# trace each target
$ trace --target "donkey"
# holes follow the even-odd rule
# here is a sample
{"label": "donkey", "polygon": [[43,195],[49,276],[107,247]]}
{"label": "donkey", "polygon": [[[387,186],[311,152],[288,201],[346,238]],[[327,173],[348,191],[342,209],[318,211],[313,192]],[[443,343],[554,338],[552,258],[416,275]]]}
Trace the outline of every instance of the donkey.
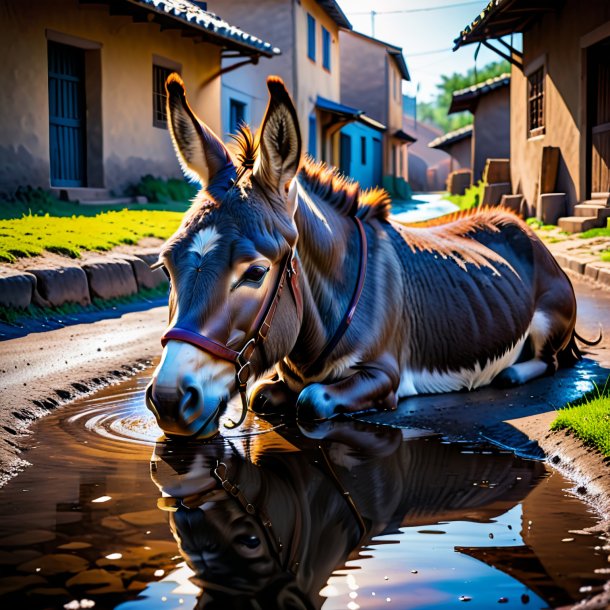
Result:
{"label": "donkey", "polygon": [[544,245],[525,223],[509,212],[498,208],[459,213],[419,225],[404,225],[390,219],[390,197],[382,190],[364,191],[327,165],[302,158],[300,130],[295,108],[280,78],[268,78],[269,103],[256,141],[246,128],[237,136],[239,153],[235,162],[222,141],[192,112],[180,77],[174,73],[166,82],[171,139],[185,174],[204,185],[176,233],[164,244],[159,261],[172,283],[169,300],[170,326],[162,340],[163,354],[147,392],[147,403],[166,434],[208,437],[217,433],[219,418],[231,397],[241,393],[245,414],[247,382],[274,369],[276,377],[259,383],[250,399],[249,406],[259,413],[276,410],[296,396],[297,416],[317,420],[370,409],[395,409],[399,398],[417,394],[468,390],[494,382],[502,387],[520,384],[575,362],[580,355],[575,340],[576,303],[571,283]]}
{"label": "donkey", "polygon": [[[170,526],[181,552],[203,590],[197,608],[320,608],[324,600],[319,594],[333,570],[358,557],[374,537],[408,527],[475,518],[483,522],[497,517],[525,498],[544,473],[543,463],[518,460],[503,452],[485,458],[463,452],[463,446],[442,444],[438,439],[415,439],[404,442],[401,430],[352,421],[332,422],[311,426],[307,431],[284,427],[271,441],[255,436],[233,439],[237,446],[230,445],[225,437],[189,444],[170,442],[157,443],[151,464],[151,477],[163,495],[157,506],[169,512]],[[480,485],[481,480],[495,481],[497,485]]]}

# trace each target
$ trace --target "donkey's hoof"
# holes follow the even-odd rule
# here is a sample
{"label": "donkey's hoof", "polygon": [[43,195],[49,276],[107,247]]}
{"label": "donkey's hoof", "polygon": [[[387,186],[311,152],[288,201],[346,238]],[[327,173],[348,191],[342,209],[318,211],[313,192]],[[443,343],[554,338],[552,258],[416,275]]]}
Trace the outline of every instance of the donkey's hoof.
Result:
{"label": "donkey's hoof", "polygon": [[256,415],[275,415],[284,412],[287,405],[294,402],[296,395],[290,391],[284,382],[280,381],[264,382],[257,387],[250,398],[249,407]]}
{"label": "donkey's hoof", "polygon": [[299,395],[297,402],[297,418],[309,421],[323,421],[329,419],[338,413],[336,402],[328,391],[328,388],[321,384],[313,384],[304,388]]}
{"label": "donkey's hoof", "polygon": [[508,367],[499,373],[494,379],[492,383],[493,386],[500,389],[505,389],[515,387],[522,384],[522,381],[517,371],[512,367]]}

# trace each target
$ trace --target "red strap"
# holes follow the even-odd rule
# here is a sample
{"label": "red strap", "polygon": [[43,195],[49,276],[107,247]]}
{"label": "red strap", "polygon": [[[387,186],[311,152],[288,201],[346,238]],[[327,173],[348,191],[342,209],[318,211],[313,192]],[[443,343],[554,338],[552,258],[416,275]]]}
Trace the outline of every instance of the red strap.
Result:
{"label": "red strap", "polygon": [[215,341],[197,333],[184,329],[175,327],[170,329],[162,336],[161,341],[163,348],[169,340],[175,340],[185,342],[200,348],[207,352],[232,363],[236,363],[239,353],[227,347],[220,344]]}

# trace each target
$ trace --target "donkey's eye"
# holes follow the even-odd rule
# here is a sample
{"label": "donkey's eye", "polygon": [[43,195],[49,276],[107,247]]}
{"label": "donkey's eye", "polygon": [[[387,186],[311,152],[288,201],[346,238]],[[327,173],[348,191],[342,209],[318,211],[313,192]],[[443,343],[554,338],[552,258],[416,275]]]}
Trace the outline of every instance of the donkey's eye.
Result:
{"label": "donkey's eye", "polygon": [[249,549],[254,549],[261,545],[260,539],[253,535],[241,535],[236,537],[235,541],[237,544],[242,545]]}
{"label": "donkey's eye", "polygon": [[243,274],[243,279],[247,281],[257,283],[261,282],[269,270],[269,267],[265,267],[257,265],[253,265]]}

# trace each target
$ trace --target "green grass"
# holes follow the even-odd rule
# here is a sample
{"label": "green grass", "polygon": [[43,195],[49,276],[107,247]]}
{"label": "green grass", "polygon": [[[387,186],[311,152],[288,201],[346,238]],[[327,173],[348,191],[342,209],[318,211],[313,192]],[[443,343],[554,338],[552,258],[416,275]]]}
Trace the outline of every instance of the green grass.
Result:
{"label": "green grass", "polygon": [[68,303],[58,307],[40,307],[32,304],[26,309],[17,309],[0,306],[0,321],[12,325],[18,325],[30,320],[45,320],[82,313],[108,310],[136,302],[153,301],[168,295],[168,284],[162,284],[154,289],[142,289],[133,295],[106,300],[94,298],[91,305],[85,306],[74,303]]}
{"label": "green grass", "polygon": [[610,237],[610,227],[603,228],[597,228],[591,229],[580,234],[579,235],[580,238],[584,239],[602,237]]}
{"label": "green grass", "polygon": [[558,417],[551,425],[551,430],[567,430],[571,432],[585,444],[599,450],[605,457],[610,457],[610,378],[608,378],[602,390],[598,387],[581,401],[573,405],[569,404],[558,412]]}
{"label": "green grass", "polygon": [[74,258],[79,258],[83,250],[105,251],[121,244],[137,244],[143,237],[155,237],[166,240],[177,228],[182,218],[182,212],[139,210],[122,210],[105,212],[94,216],[77,216],[65,217],[28,215],[18,219],[0,220],[0,260],[10,262],[19,257],[27,257],[39,255],[45,251],[54,252]]}
{"label": "green grass", "polygon": [[548,225],[543,224],[540,220],[534,217],[526,219],[526,223],[533,229],[535,230],[550,231],[557,228],[557,225],[547,224]]}
{"label": "green grass", "polygon": [[464,210],[470,209],[479,205],[483,198],[483,192],[486,185],[481,180],[477,184],[467,188],[464,195],[449,195],[444,198],[453,203],[459,207],[459,209]]}

